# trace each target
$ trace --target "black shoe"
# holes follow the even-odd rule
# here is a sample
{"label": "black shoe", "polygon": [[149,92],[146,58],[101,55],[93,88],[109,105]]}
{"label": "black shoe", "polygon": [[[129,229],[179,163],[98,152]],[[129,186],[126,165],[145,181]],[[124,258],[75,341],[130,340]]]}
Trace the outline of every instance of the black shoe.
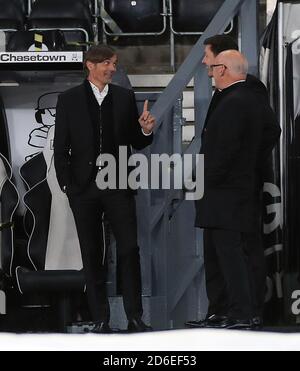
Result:
{"label": "black shoe", "polygon": [[188,321],[185,323],[185,327],[186,326],[190,328],[202,328],[206,327],[206,323],[207,321],[205,318],[204,320],[194,321]]}
{"label": "black shoe", "polygon": [[257,316],[252,319],[252,326],[253,330],[259,330],[263,328],[263,319],[261,317]]}
{"label": "black shoe", "polygon": [[226,316],[213,315],[207,319],[205,328],[214,329],[225,329],[227,326],[229,320],[230,319]]}
{"label": "black shoe", "polygon": [[90,330],[90,333],[107,334],[113,333],[107,322],[97,322],[99,323],[95,323],[94,327]]}
{"label": "black shoe", "polygon": [[138,318],[135,318],[128,321],[128,326],[127,330],[129,333],[142,332],[148,332],[153,330],[151,326],[147,326],[142,320]]}
{"label": "black shoe", "polygon": [[229,318],[227,321],[226,327],[225,327],[226,329],[245,330],[252,330],[253,328],[253,324],[252,320],[242,319],[237,319]]}
{"label": "black shoe", "polygon": [[196,321],[190,321],[186,322],[186,326],[190,327],[191,328],[214,328],[214,325],[217,325],[227,319],[227,317],[214,314],[204,320]]}

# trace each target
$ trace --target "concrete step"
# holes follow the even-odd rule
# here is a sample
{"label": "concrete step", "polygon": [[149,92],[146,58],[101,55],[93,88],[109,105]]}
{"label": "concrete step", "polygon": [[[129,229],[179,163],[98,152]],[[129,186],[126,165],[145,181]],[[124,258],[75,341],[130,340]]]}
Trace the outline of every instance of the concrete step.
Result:
{"label": "concrete step", "polygon": [[182,141],[185,142],[191,142],[193,139],[195,135],[195,126],[193,125],[187,125],[182,128]]}
{"label": "concrete step", "polygon": [[194,108],[194,90],[187,90],[183,92],[183,107],[186,108]]}
{"label": "concrete step", "polygon": [[[162,74],[158,75],[130,75],[128,76],[131,83],[134,88],[164,88],[169,84],[172,79],[174,75],[170,74]],[[190,80],[192,81],[186,86],[190,88],[194,86],[194,80]]]}
{"label": "concrete step", "polygon": [[184,108],[183,111],[183,116],[186,120],[187,123],[191,123],[195,121],[195,112],[194,108]]}
{"label": "concrete step", "polygon": [[[173,76],[174,75],[129,75],[130,81],[135,91],[152,92],[162,92],[170,82]],[[195,118],[194,105],[194,99],[193,80],[183,93],[183,116],[188,123],[194,122]]]}
{"label": "concrete step", "polygon": [[[158,75],[129,75],[130,81],[133,87],[136,91],[151,92],[162,92],[168,85],[173,77],[173,74],[162,74]],[[194,123],[195,119],[194,100],[194,81],[192,80],[188,85],[183,93],[183,116],[186,120],[186,125],[182,129],[183,142],[190,142],[194,138],[195,132]]]}

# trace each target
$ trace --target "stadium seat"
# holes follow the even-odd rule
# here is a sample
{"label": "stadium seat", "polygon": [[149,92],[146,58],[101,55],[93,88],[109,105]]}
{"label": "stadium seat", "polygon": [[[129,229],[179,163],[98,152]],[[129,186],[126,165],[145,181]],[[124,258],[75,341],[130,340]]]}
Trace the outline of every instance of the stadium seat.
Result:
{"label": "stadium seat", "polygon": [[[23,165],[20,173],[28,191],[24,194],[24,202],[26,207],[31,215],[31,221],[27,219],[26,228],[30,234],[26,248],[27,254],[31,267],[21,265],[16,268],[16,279],[18,288],[21,294],[31,295],[36,294],[50,295],[55,297],[59,313],[59,327],[60,331],[66,331],[66,325],[72,321],[72,308],[70,304],[73,296],[84,292],[85,284],[80,252],[76,234],[75,225],[71,225],[69,206],[65,194],[53,194],[53,187],[58,186],[53,176],[54,167],[50,151],[44,150]],[[47,143],[48,148],[51,139]],[[53,135],[53,131],[48,135]]]}
{"label": "stadium seat", "polygon": [[0,145],[2,156],[3,156],[9,161],[11,161],[10,144],[8,130],[8,126],[6,112],[4,105],[4,103],[1,94],[0,97]]}
{"label": "stadium seat", "polygon": [[121,1],[115,0],[104,0],[104,10],[122,32],[112,32],[108,30],[106,25],[107,21],[102,12],[102,16],[104,32],[109,35],[117,35],[122,36],[139,34],[143,35],[148,34],[153,35],[162,34],[166,29],[166,5],[165,0],[140,0],[136,1],[126,0]]}
{"label": "stadium seat", "polygon": [[19,203],[19,194],[12,180],[12,169],[7,159],[0,153],[0,222],[0,245],[1,267],[7,276],[12,277],[13,273],[14,242],[14,216]]}
{"label": "stadium seat", "polygon": [[[171,27],[172,31],[176,34],[202,34],[219,9],[223,4],[226,0],[170,0],[170,8],[172,16],[171,19]],[[231,32],[233,25],[231,22],[230,28],[226,30],[226,33]]]}
{"label": "stadium seat", "polygon": [[21,2],[21,0],[0,0],[0,30],[11,31],[23,30],[25,21],[25,9],[24,2]]}
{"label": "stadium seat", "polygon": [[92,12],[88,0],[37,0],[33,3],[28,22],[28,26],[29,30],[49,30],[58,29],[63,30],[67,43],[82,43],[92,41],[94,40]]}
{"label": "stadium seat", "polygon": [[[23,13],[27,15],[28,13],[28,3],[32,0],[11,0],[14,1],[17,5],[18,7],[19,5]],[[9,0],[7,1],[12,1],[10,0]]]}
{"label": "stadium seat", "polygon": [[[27,192],[37,184],[43,181],[45,177],[44,175],[47,171],[47,167],[42,155],[42,153],[39,154],[32,157],[21,167],[19,172],[20,176],[24,183],[26,192]],[[34,219],[32,214],[27,208],[23,217],[23,223],[24,231],[29,238],[34,225]]]}
{"label": "stadium seat", "polygon": [[[36,47],[40,47],[42,51],[62,51],[67,49],[66,42],[63,32],[59,30],[52,30],[48,31],[19,31],[12,33],[8,39],[6,50],[10,52],[17,52],[34,51]],[[36,44],[35,37],[37,33],[40,37],[40,40],[43,40],[38,44]]]}

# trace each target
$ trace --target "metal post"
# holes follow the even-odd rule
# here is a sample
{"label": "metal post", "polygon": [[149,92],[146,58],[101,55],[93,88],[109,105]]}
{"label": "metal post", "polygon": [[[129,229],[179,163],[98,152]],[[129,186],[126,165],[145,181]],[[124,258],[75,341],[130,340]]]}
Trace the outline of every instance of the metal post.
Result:
{"label": "metal post", "polygon": [[[201,61],[204,50],[203,41],[208,37],[218,33],[222,33],[226,28],[231,19],[234,17],[246,0],[227,0],[220,8],[202,36],[194,46],[189,55],[179,69],[169,84],[151,110],[151,112],[156,118],[157,123],[155,131],[159,130],[161,124],[164,116],[172,107],[176,99],[179,97],[183,90],[194,75],[198,66]],[[248,0],[252,2],[254,0]]]}
{"label": "metal post", "polygon": [[286,217],[286,199],[287,201],[286,193],[287,189],[286,184],[286,137],[285,117],[284,78],[284,74],[285,70],[284,65],[284,25],[284,4],[281,2],[279,2],[278,7],[278,65],[279,87],[279,105],[280,125],[282,130],[282,134],[280,140],[280,163],[281,185],[281,201],[283,224],[283,230],[285,233]]}
{"label": "metal post", "polygon": [[184,125],[185,121],[182,115],[183,109],[183,99],[182,97],[178,99],[176,104],[174,108],[173,123],[173,152],[176,153],[182,153],[182,126]]}
{"label": "metal post", "polygon": [[175,73],[176,66],[175,65],[175,36],[172,28],[173,20],[173,14],[172,1],[168,1],[169,8],[168,13],[169,18],[170,34],[170,61],[171,71]]}
{"label": "metal post", "polygon": [[170,61],[171,71],[175,73],[176,66],[175,65],[175,37],[174,33],[170,30]]}
{"label": "metal post", "polygon": [[249,63],[249,73],[258,76],[258,18],[258,0],[248,0],[241,6],[240,17],[240,23],[241,45],[241,50],[247,58]]}
{"label": "metal post", "polygon": [[208,109],[212,96],[212,84],[211,80],[205,70],[207,68],[203,65],[200,65],[198,70],[195,75],[194,80],[194,86],[195,98],[194,96],[195,104],[195,135],[198,139],[201,135],[202,131]]}

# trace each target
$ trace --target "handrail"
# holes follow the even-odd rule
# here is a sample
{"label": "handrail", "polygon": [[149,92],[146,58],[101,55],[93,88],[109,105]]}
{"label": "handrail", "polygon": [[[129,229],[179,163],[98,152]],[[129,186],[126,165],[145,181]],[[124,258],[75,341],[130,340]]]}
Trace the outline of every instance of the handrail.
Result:
{"label": "handrail", "polygon": [[[163,121],[164,117],[174,105],[176,100],[180,97],[183,91],[192,78],[197,74],[204,54],[204,47],[203,43],[205,39],[216,34],[223,32],[227,26],[229,21],[237,14],[246,2],[246,0],[227,0],[221,7],[203,34],[193,48],[188,56],[164,91],[154,105],[151,110],[152,115],[155,116],[157,124],[156,123],[155,132],[157,132]],[[175,198],[178,197],[178,190],[170,190],[166,199],[160,206],[155,208],[155,212],[152,217],[151,222],[151,228],[154,229],[154,228],[160,220]],[[190,145],[185,153],[195,154],[199,152],[201,141],[200,133],[198,133]],[[202,69],[201,74],[207,73]],[[197,89],[196,84],[195,85],[195,89]],[[201,124],[199,121],[197,125]]]}
{"label": "handrail", "polygon": [[199,65],[201,62],[204,50],[203,42],[207,38],[211,36],[224,31],[230,21],[237,13],[246,0],[227,0],[221,7],[203,34],[195,45],[186,59],[167,87],[152,108],[151,112],[156,118],[157,125],[155,131],[157,131],[163,120],[164,116],[172,107],[175,101],[180,95],[195,74]]}

